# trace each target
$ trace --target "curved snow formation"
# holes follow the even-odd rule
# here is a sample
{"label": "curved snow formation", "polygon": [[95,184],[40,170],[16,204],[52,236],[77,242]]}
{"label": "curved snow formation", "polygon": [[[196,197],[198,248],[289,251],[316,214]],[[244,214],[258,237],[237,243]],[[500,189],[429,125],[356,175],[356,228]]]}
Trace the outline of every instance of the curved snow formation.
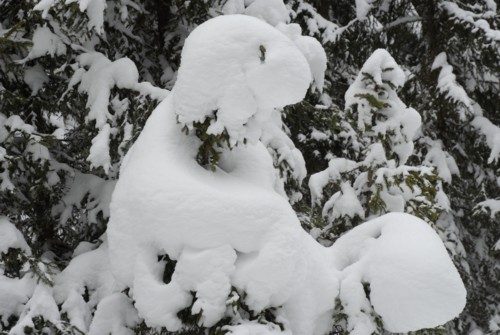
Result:
{"label": "curved snow formation", "polygon": [[353,330],[350,334],[371,334],[375,329],[364,320],[361,311],[369,304],[362,284],[369,285],[369,298],[375,312],[381,316],[386,330],[397,333],[426,328],[432,328],[444,323],[460,313],[465,306],[466,292],[460,277],[438,235],[428,224],[414,216],[402,213],[390,213],[356,227],[338,239],[329,251],[336,268],[342,271],[340,297],[344,305],[349,324]]}
{"label": "curved snow formation", "polygon": [[[132,289],[139,313],[150,325],[165,326],[173,332],[181,326],[176,313],[192,303],[191,290],[199,294],[193,308],[203,311],[203,325],[214,325],[225,314],[226,302],[232,285],[247,292],[247,304],[254,310],[283,305],[292,326],[300,334],[312,334],[317,318],[329,311],[338,292],[335,270],[327,264],[327,256],[322,247],[303,231],[295,214],[285,198],[274,191],[276,174],[268,151],[258,140],[259,132],[271,115],[272,109],[301,101],[311,81],[308,62],[291,40],[274,28],[255,18],[237,15],[220,17],[209,21],[195,30],[186,41],[176,85],[169,96],[156,108],[122,166],[121,173],[111,204],[111,217],[108,228],[111,262],[116,277]],[[200,142],[196,136],[186,136],[181,130],[183,126],[210,116],[217,109],[217,122],[210,127],[215,133],[225,128],[233,139],[247,138],[255,144],[242,145],[223,153],[217,171],[212,172],[201,167],[195,159]],[[163,267],[157,260],[157,255],[166,253],[178,262],[170,284],[165,285],[161,278]],[[261,45],[265,47],[265,60],[262,59]]]}
{"label": "curved snow formation", "polygon": [[307,60],[291,40],[285,37],[282,33],[263,22],[251,17],[240,15],[233,15],[210,20],[203,24],[201,29],[195,29],[186,40],[182,54],[182,65],[178,72],[178,77],[172,93],[173,106],[179,122],[189,127],[194,122],[200,122],[211,116],[217,109],[217,121],[210,126],[208,133],[219,134],[226,130],[233,144],[240,142],[245,138],[253,143],[257,142],[260,136],[263,122],[267,121],[273,108],[285,106],[302,100],[312,78]]}
{"label": "curved snow formation", "polygon": [[[199,26],[186,41],[176,85],[169,96],[156,108],[122,165],[120,177],[113,195],[108,233],[110,258],[113,273],[120,282],[130,288],[139,314],[150,326],[165,326],[171,332],[182,327],[176,313],[192,305],[192,313],[202,312],[201,324],[210,327],[225,316],[228,297],[233,286],[246,293],[245,303],[255,311],[280,306],[280,318],[294,335],[325,334],[332,325],[331,317],[337,296],[343,292],[339,283],[373,281],[371,294],[376,310],[392,328],[409,330],[439,325],[456,316],[461,308],[463,285],[438,238],[423,221],[400,214],[379,219],[380,237],[364,234],[364,229],[371,230],[371,221],[343,236],[344,241],[350,236],[368,247],[357,250],[350,245],[325,249],[303,230],[289,202],[275,191],[276,175],[271,157],[259,138],[274,109],[301,101],[312,79],[309,63],[300,50],[286,35],[256,18],[236,15],[215,18]],[[418,301],[416,312],[425,307],[429,312],[421,323],[418,316],[400,320],[411,312],[414,301],[407,301],[405,312],[385,306],[384,297],[388,290],[373,268],[409,255],[411,263],[430,246],[438,254],[433,262],[441,262],[428,271],[438,270],[441,281],[422,279],[426,284],[416,288],[439,290],[445,285],[459,289],[459,294],[443,289],[440,293],[439,313],[433,313],[433,301]],[[241,145],[224,151],[215,173],[204,168],[195,161],[200,142],[192,129],[187,135],[181,130],[207,118],[214,120],[208,131],[215,134],[227,131],[232,141]],[[423,244],[415,240],[408,252],[393,253],[386,243],[393,244],[400,232],[403,242],[416,236],[431,239]],[[164,263],[158,261],[158,255],[165,254],[178,262],[168,285],[163,282]],[[404,276],[391,278],[395,286],[394,297],[413,298],[401,289],[412,274],[411,267]],[[251,334],[258,333],[260,328],[242,325]],[[364,268],[354,273],[347,270],[354,267]],[[424,229],[426,234],[413,234]],[[346,275],[354,280],[345,281]],[[192,291],[197,293],[193,302]]]}

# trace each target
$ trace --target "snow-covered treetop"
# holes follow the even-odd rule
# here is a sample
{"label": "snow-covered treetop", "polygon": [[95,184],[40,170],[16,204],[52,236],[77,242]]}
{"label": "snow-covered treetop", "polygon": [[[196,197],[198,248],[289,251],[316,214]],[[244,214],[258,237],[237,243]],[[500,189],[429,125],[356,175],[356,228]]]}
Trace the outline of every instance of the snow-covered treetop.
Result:
{"label": "snow-covered treetop", "polygon": [[[373,138],[391,143],[392,149],[400,164],[404,164],[413,151],[413,139],[421,124],[421,118],[418,112],[408,107],[399,99],[396,90],[404,85],[406,77],[404,72],[389,53],[384,49],[378,49],[366,61],[354,83],[350,86],[345,95],[346,106],[352,109],[357,116],[357,127],[359,131],[366,131],[370,138]],[[393,158],[391,153],[387,152],[388,159]]]}
{"label": "snow-covered treetop", "polygon": [[175,111],[181,124],[191,128],[195,122],[203,123],[207,118],[211,119],[207,134],[219,135],[226,131],[231,145],[248,140],[254,144],[260,137],[262,127],[269,118],[273,109],[295,103],[303,99],[311,80],[311,74],[308,62],[292,41],[277,30],[256,18],[240,15],[217,17],[203,24],[186,39],[177,81],[173,92]]}

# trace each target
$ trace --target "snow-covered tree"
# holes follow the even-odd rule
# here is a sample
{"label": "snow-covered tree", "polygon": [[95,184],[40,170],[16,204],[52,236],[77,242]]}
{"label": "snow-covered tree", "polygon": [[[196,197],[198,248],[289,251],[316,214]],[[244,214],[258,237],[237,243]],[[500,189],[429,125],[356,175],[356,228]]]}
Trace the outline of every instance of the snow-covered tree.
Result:
{"label": "snow-covered tree", "polygon": [[[311,212],[321,208],[311,200],[303,179],[328,168],[329,162],[342,157],[361,166],[331,188],[326,187],[324,200],[354,182],[362,172],[382,170],[382,166],[360,164],[378,140],[357,125],[351,107],[372,98],[354,97],[349,103],[344,100],[346,91],[358,79],[367,81],[360,70],[377,48],[387,49],[409,78],[398,93],[402,100],[421,114],[422,126],[416,137],[402,142],[415,144],[412,157],[401,163],[388,137],[383,145],[386,169],[406,167],[422,172],[407,204],[425,204],[429,211],[407,205],[404,210],[423,217],[436,228],[468,286],[469,302],[461,320],[447,329],[458,334],[475,330],[498,331],[498,310],[495,286],[498,275],[499,226],[498,139],[498,9],[492,0],[472,4],[454,1],[348,1],[214,0],[171,1],[141,0],[24,0],[0,2],[0,214],[8,217],[0,219],[0,332],[16,334],[31,333],[148,334],[167,332],[147,322],[136,302],[130,284],[118,281],[111,272],[106,229],[110,213],[109,205],[124,157],[141,132],[150,113],[160,101],[184,95],[168,92],[174,87],[189,92],[194,83],[178,83],[182,49],[189,33],[206,20],[224,14],[245,14],[267,22],[294,43],[310,68],[309,89],[303,102],[282,108],[285,103],[269,104],[260,98],[255,118],[232,120],[229,111],[237,98],[251,101],[241,80],[226,96],[223,106],[200,114],[178,113],[183,139],[192,144],[189,158],[214,178],[224,172],[239,178],[236,155],[246,156],[245,149],[258,144],[266,177],[248,177],[292,203],[305,229],[310,230]],[[305,327],[300,321],[284,322],[296,314],[314,319],[322,309],[330,312],[315,324],[327,328],[336,318],[353,333],[376,328],[396,331],[434,326],[452,317],[450,309],[443,307],[436,317],[413,325],[393,323],[405,319],[369,292],[386,292],[375,281],[367,283],[361,264],[374,263],[376,258],[362,257],[343,262],[341,254],[356,253],[371,242],[356,240],[366,227],[350,235],[345,230],[363,221],[344,218],[330,224],[343,229],[317,231],[323,244],[340,243],[328,253],[337,255],[335,262],[315,245],[304,247],[323,261],[336,263],[326,270],[315,270],[316,265],[296,254],[313,273],[336,272],[342,268],[357,269],[328,277],[311,296],[335,296],[327,293],[332,278],[348,277],[344,284],[354,290],[339,292],[336,308],[323,300],[309,312],[293,314],[296,302],[288,302],[286,308],[274,302],[258,312],[250,290],[232,285],[227,298],[229,316],[207,326],[220,315],[222,296],[217,297],[218,312],[196,313],[197,308],[213,312],[216,308],[200,308],[212,301],[199,281],[183,282],[183,293],[201,291],[200,297],[183,295],[191,304],[173,316],[182,322],[180,333],[203,329],[208,332],[274,332]],[[193,249],[182,256],[159,249],[156,262],[145,264],[145,269],[157,269],[163,282],[174,281],[195,262],[210,263],[213,258],[227,260],[234,256],[228,248],[202,253]],[[438,268],[452,270],[444,257],[428,270],[416,260],[405,285],[414,286],[421,280],[436,288],[425,276]],[[396,219],[388,219],[367,235],[391,245],[389,228]],[[251,50],[262,63],[275,53],[266,45],[260,44]],[[438,198],[442,182],[452,210],[441,211],[444,197]],[[365,214],[365,218],[395,210],[387,207]],[[342,239],[359,241],[353,248],[340,247]],[[297,222],[284,201],[280,206],[292,222]],[[224,78],[205,78],[215,87]],[[364,189],[364,202],[374,190]],[[413,297],[400,296],[396,305]],[[349,301],[352,292],[363,297]],[[388,106],[374,109],[388,114]],[[326,55],[330,66],[324,77]],[[295,289],[305,296],[308,289]],[[398,177],[398,185],[408,181]],[[433,239],[431,231],[422,235]],[[252,113],[249,108],[238,115]],[[431,302],[433,295],[423,295]]]}
{"label": "snow-covered tree", "polygon": [[[404,332],[438,326],[459,313],[465,303],[465,290],[440,238],[427,223],[407,214],[395,213],[363,224],[342,236],[331,248],[325,248],[304,231],[286,196],[282,193],[272,156],[261,139],[287,136],[277,127],[268,127],[274,120],[273,110],[302,100],[314,77],[314,64],[301,52],[317,45],[310,39],[291,38],[281,32],[297,26],[274,28],[258,19],[240,15],[214,18],[199,26],[186,40],[176,83],[170,94],[155,110],[123,163],[111,205],[111,215],[107,232],[111,270],[119,285],[115,292],[124,299],[132,298],[138,314],[147,326],[174,332],[192,331],[211,331],[238,334],[326,334],[332,329],[337,300],[341,301],[346,320],[345,328],[352,334],[370,334],[377,329],[377,319],[383,329],[395,332]],[[374,63],[386,62],[388,56],[382,52]],[[209,161],[200,158],[200,152],[211,152]],[[123,286],[129,288],[127,296],[121,291]],[[421,258],[423,254],[433,255],[433,259]],[[432,298],[437,291],[440,297],[439,302]],[[124,311],[107,310],[115,315]],[[395,81],[402,78],[398,72]]]}
{"label": "snow-covered tree", "polygon": [[[496,278],[500,275],[498,265],[498,215],[499,173],[497,151],[500,121],[498,117],[499,75],[499,18],[497,4],[493,1],[429,1],[406,0],[402,1],[318,1],[314,4],[323,16],[318,16],[310,2],[290,1],[297,14],[297,20],[305,30],[319,39],[325,47],[329,60],[324,95],[310,97],[311,104],[304,103],[293,108],[301,113],[288,114],[286,122],[299,149],[306,153],[306,160],[309,174],[324,171],[333,157],[349,157],[353,148],[344,146],[345,121],[350,119],[344,112],[350,107],[341,97],[356,79],[364,63],[375,50],[382,47],[389,52],[407,75],[408,79],[399,92],[402,101],[419,112],[422,118],[422,126],[414,140],[414,155],[410,156],[407,164],[413,166],[430,166],[435,168],[449,202],[449,209],[432,219],[467,283],[470,294],[466,311],[458,322],[446,327],[451,334],[498,331],[498,299],[497,290]],[[297,205],[305,226],[310,228],[310,210],[307,204]],[[316,216],[312,217],[313,225],[326,225]],[[304,117],[314,121],[304,125]]]}
{"label": "snow-covered tree", "polygon": [[[327,169],[311,176],[309,183],[312,198],[314,234],[320,236],[323,241],[331,243],[338,235],[367,218],[379,216],[388,212],[406,212],[420,217],[431,223],[436,222],[441,211],[449,208],[448,200],[442,189],[441,182],[432,167],[406,165],[414,147],[413,140],[421,124],[420,115],[413,109],[408,107],[398,98],[396,89],[402,87],[405,81],[405,73],[384,49],[379,49],[365,62],[358,76],[346,93],[345,99],[347,108],[339,125],[342,129],[337,135],[344,151],[342,157],[331,158]],[[321,226],[322,220],[315,216],[319,214],[327,219],[326,226]],[[319,211],[313,208],[319,204]],[[323,192],[328,188],[327,197]]]}

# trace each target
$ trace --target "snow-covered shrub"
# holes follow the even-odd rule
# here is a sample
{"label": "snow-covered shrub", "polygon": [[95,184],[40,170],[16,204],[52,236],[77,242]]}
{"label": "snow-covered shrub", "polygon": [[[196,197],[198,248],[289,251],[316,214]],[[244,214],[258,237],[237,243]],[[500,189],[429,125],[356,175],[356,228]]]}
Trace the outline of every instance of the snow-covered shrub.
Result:
{"label": "snow-covered shrub", "polygon": [[[424,222],[410,215],[392,214],[364,224],[346,234],[330,249],[324,248],[303,230],[293,209],[276,187],[277,177],[272,158],[261,140],[271,119],[273,110],[302,100],[312,80],[309,62],[292,40],[275,28],[257,19],[239,15],[232,15],[212,19],[198,27],[186,40],[176,84],[169,95],[152,114],[124,161],[111,203],[111,215],[107,233],[111,269],[117,280],[128,289],[139,316],[147,326],[174,332],[213,329],[217,332],[240,334],[326,334],[332,329],[336,299],[341,299],[347,318],[346,328],[353,334],[367,334],[376,330],[375,318],[370,312],[379,314],[385,329],[392,331],[407,331],[438,326],[459,313],[465,303],[465,290],[459,276],[437,234]],[[224,134],[226,143],[217,147],[217,159],[212,159],[209,166],[200,158],[200,148],[214,143],[211,135]],[[421,292],[411,293],[405,288],[413,279]],[[423,252],[434,256],[431,262],[421,262]],[[408,301],[404,308],[395,303],[399,301]],[[387,302],[383,298],[391,294],[394,300]],[[362,285],[369,286],[371,291],[365,292]],[[439,297],[439,303],[433,298],[436,293]],[[398,288],[390,294],[390,288]]]}
{"label": "snow-covered shrub", "polygon": [[367,218],[379,216],[388,212],[409,212],[434,224],[442,210],[449,210],[449,202],[442,189],[441,181],[432,167],[406,165],[414,147],[413,140],[421,124],[420,115],[413,109],[408,107],[398,98],[396,89],[402,87],[405,81],[405,74],[386,50],[379,49],[366,61],[357,78],[346,92],[346,106],[345,117],[348,122],[344,121],[338,135],[343,147],[349,149],[343,157],[335,157],[330,160],[328,168],[311,176],[309,183],[312,204],[319,207],[321,216],[327,219],[326,225],[317,220],[312,223],[320,227],[315,227],[314,234],[327,241],[331,241],[342,232]]}

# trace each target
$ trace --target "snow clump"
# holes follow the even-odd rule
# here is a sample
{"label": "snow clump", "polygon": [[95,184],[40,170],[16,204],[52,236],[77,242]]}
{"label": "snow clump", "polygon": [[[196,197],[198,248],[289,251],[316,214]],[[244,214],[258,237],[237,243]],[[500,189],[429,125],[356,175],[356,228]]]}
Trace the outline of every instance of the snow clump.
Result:
{"label": "snow clump", "polygon": [[[191,129],[194,122],[204,122],[206,118],[212,119],[207,134],[220,134],[227,130],[232,146],[245,139],[255,144],[261,136],[263,125],[269,118],[273,108],[281,107],[298,102],[303,98],[310,82],[311,74],[307,61],[291,40],[275,29],[264,23],[251,17],[236,15],[222,17],[207,21],[202,28],[195,29],[186,40],[182,54],[182,65],[179,70],[173,97],[174,108],[179,122]],[[232,26],[229,31],[224,31],[228,25]]]}

